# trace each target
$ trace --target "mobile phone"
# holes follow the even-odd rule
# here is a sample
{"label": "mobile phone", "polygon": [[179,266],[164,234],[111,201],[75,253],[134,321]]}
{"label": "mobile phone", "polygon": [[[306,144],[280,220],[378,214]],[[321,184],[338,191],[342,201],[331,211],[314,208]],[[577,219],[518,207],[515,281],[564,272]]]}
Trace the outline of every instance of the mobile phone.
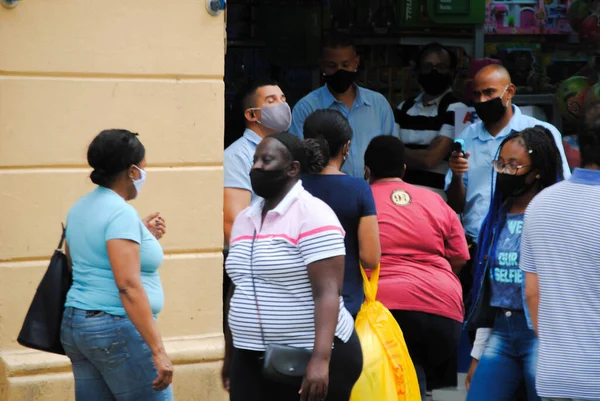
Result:
{"label": "mobile phone", "polygon": [[462,139],[455,139],[454,143],[453,144],[453,151],[459,153],[463,153],[464,155],[464,140]]}

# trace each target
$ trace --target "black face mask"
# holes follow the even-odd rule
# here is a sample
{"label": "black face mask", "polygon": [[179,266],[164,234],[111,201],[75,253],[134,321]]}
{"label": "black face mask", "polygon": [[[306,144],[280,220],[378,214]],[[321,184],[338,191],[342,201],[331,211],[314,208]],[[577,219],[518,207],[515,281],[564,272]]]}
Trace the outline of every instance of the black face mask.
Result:
{"label": "black face mask", "polygon": [[507,108],[503,103],[501,97],[499,97],[483,102],[474,104],[475,111],[481,120],[486,124],[494,124],[500,121],[506,112]]}
{"label": "black face mask", "polygon": [[521,195],[527,192],[536,182],[536,180],[530,183],[526,182],[528,174],[520,175],[513,175],[501,173],[497,174],[496,190],[500,192],[504,199],[512,197],[516,197]]}
{"label": "black face mask", "polygon": [[349,71],[341,69],[330,75],[324,75],[324,79],[330,90],[334,93],[338,94],[345,93],[355,81],[357,76],[357,71]]}
{"label": "black face mask", "polygon": [[264,170],[252,169],[250,172],[251,185],[254,193],[259,196],[266,199],[271,198],[279,194],[288,181],[288,177],[286,173],[285,169],[273,170]]}
{"label": "black face mask", "polygon": [[449,74],[442,74],[435,70],[427,74],[420,74],[418,78],[418,82],[419,84],[427,94],[434,96],[440,95],[450,87],[452,83],[452,76]]}

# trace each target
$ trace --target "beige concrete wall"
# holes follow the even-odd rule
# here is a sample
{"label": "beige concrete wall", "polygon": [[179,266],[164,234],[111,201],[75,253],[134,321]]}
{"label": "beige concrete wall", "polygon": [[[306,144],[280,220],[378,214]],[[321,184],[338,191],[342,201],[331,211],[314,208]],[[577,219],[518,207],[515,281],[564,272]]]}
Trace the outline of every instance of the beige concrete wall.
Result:
{"label": "beige concrete wall", "polygon": [[222,191],[224,26],[223,17],[212,17],[206,12],[204,0],[178,0],[174,2],[156,0],[23,0],[15,9],[0,8],[0,222],[0,400],[73,400],[72,377],[67,358],[22,349],[15,340],[29,303],[58,239],[66,213],[76,199],[92,189],[85,157],[87,145],[101,129],[122,127],[138,132],[147,149],[148,179],[140,200],[133,203],[142,215],[159,210],[168,222],[168,234],[162,241],[167,256],[160,272],[166,292],[166,308],[159,318],[159,326],[176,365],[174,389],[178,400],[224,400],[218,375],[222,353],[221,324],[221,299]]}

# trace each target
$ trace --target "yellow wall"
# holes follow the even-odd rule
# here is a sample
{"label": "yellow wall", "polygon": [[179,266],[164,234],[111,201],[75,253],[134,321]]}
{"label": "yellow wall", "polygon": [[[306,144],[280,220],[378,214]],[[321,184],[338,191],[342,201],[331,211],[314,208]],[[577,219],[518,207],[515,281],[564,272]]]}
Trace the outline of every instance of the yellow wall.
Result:
{"label": "yellow wall", "polygon": [[60,225],[73,201],[93,188],[85,158],[87,145],[101,129],[124,127],[138,133],[147,150],[148,179],[140,200],[133,203],[142,215],[159,210],[168,222],[168,233],[162,241],[167,256],[160,272],[166,292],[166,308],[159,318],[160,329],[175,363],[175,389],[177,400],[224,400],[218,375],[222,351],[221,304],[222,189],[224,25],[223,18],[208,15],[204,0],[124,0],[22,0],[15,9],[0,9],[0,222],[0,400],[73,400],[72,377],[67,358],[23,349],[15,342],[22,320],[60,234]]}

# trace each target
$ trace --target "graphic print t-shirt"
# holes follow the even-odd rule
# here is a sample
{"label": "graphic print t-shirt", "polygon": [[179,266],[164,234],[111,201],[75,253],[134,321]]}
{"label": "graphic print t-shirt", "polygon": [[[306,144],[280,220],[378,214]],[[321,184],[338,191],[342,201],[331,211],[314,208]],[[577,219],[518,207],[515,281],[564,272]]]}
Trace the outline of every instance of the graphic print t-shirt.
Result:
{"label": "graphic print t-shirt", "polygon": [[490,271],[491,293],[491,306],[501,308],[517,310],[523,309],[522,287],[523,283],[523,273],[519,268],[519,256],[524,214],[509,214],[499,236],[493,267]]}

